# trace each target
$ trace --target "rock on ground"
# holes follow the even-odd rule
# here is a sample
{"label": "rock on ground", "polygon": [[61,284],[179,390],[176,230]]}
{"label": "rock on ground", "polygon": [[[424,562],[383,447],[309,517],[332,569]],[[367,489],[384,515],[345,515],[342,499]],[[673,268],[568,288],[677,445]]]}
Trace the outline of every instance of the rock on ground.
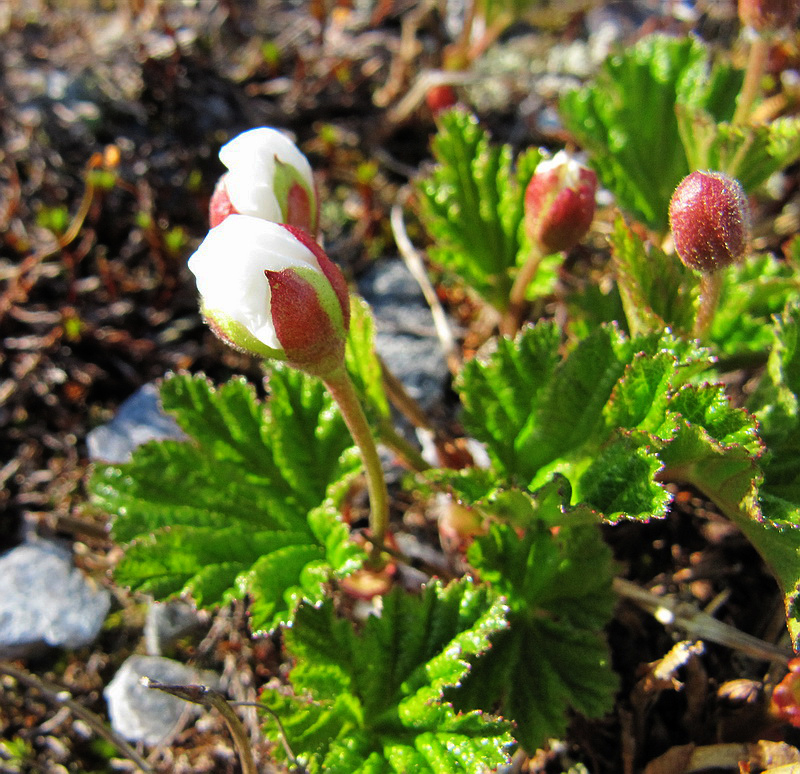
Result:
{"label": "rock on ground", "polygon": [[111,463],[123,463],[129,461],[134,450],[140,445],[149,441],[170,438],[181,440],[186,437],[173,418],[162,411],[157,388],[154,384],[146,384],[122,404],[111,422],[96,428],[87,434],[87,443],[90,460]]}
{"label": "rock on ground", "polygon": [[202,684],[214,688],[218,683],[218,678],[214,673],[197,671],[176,661],[156,656],[133,655],[124,662],[104,691],[112,727],[116,732],[129,741],[155,745],[170,736],[187,713],[195,715],[200,711],[200,707],[158,690],[147,687],[141,683],[141,678],[145,677],[167,684]]}
{"label": "rock on ground", "polygon": [[18,546],[0,557],[0,658],[20,658],[34,655],[48,646],[75,648],[90,644],[94,641],[109,610],[111,598],[108,591],[98,587],[73,565],[71,554],[67,549],[52,541],[36,540]]}

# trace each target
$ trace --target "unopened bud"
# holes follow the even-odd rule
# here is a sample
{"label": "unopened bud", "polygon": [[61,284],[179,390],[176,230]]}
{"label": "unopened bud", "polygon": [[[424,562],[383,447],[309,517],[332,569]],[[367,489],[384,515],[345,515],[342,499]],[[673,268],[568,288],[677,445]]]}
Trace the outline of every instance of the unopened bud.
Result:
{"label": "unopened bud", "polygon": [[212,230],[189,261],[189,268],[195,275],[205,317],[212,330],[231,346],[260,356],[284,360],[309,373],[323,377],[342,366],[349,319],[349,298],[345,278],[305,230],[249,216],[233,214]]}
{"label": "unopened bud", "polygon": [[219,158],[229,170],[219,181],[212,196],[209,215],[212,229],[230,214],[243,214],[298,227],[315,236],[317,231],[318,205],[312,171],[307,159],[290,139],[275,129],[264,127],[242,133],[221,148]]}
{"label": "unopened bud", "polygon": [[581,241],[590,228],[595,213],[595,196],[597,188],[597,178],[595,172],[584,166],[564,151],[559,151],[553,158],[539,163],[526,191],[525,198],[525,220],[527,233],[532,242],[540,247],[543,253],[548,254],[569,250]]}
{"label": "unopened bud", "polygon": [[722,172],[696,171],[686,177],[677,187],[672,197],[669,210],[670,225],[676,252],[687,267],[700,271],[710,273],[736,262],[743,257],[748,246],[750,217],[747,199],[740,183]]}

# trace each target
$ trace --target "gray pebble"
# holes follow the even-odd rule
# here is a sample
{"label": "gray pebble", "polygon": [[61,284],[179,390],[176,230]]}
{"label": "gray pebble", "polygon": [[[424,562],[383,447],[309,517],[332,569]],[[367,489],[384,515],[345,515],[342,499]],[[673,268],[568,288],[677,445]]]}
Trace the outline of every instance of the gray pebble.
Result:
{"label": "gray pebble", "polygon": [[186,436],[172,417],[165,414],[161,407],[157,387],[153,384],[146,384],[120,405],[118,412],[112,421],[94,429],[87,434],[87,445],[90,460],[95,462],[122,463],[129,461],[134,450],[140,445],[152,440],[171,439],[184,440]]}
{"label": "gray pebble", "polygon": [[133,655],[124,662],[104,691],[113,730],[130,742],[142,742],[148,745],[155,745],[170,736],[187,712],[196,716],[201,709],[199,705],[189,703],[179,698],[141,684],[141,678],[145,677],[167,684],[200,684],[215,688],[219,678],[212,672],[199,672],[176,661],[156,656]]}
{"label": "gray pebble", "polygon": [[50,646],[76,648],[92,643],[97,636],[108,612],[111,599],[108,591],[98,587],[73,565],[71,554],[67,549],[50,541],[36,540],[18,546],[0,557],[0,658],[19,658],[35,655]]}

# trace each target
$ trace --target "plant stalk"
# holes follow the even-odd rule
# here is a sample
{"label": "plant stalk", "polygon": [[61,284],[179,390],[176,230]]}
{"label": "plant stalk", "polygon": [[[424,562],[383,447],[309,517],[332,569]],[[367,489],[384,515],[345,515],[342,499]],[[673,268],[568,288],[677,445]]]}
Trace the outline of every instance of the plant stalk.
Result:
{"label": "plant stalk", "polygon": [[760,90],[760,85],[769,53],[770,41],[765,37],[759,34],[751,44],[748,56],[744,80],[733,118],[733,124],[743,124],[750,118],[752,107]]}
{"label": "plant stalk", "polygon": [[513,336],[519,329],[524,315],[526,291],[537,275],[544,254],[538,245],[532,245],[528,258],[518,272],[513,283],[509,296],[509,305],[501,321],[501,332],[506,335]]}
{"label": "plant stalk", "polygon": [[220,693],[203,685],[192,685],[164,684],[150,678],[144,677],[140,680],[146,687],[164,692],[190,702],[217,709],[222,716],[234,741],[243,774],[258,774],[253,752],[244,726],[224,696]]}
{"label": "plant stalk", "polygon": [[702,273],[700,285],[699,306],[693,330],[693,336],[701,340],[705,339],[711,328],[720,297],[723,283],[723,275],[721,270],[709,273]]}
{"label": "plant stalk", "polygon": [[370,527],[373,544],[372,558],[377,562],[388,528],[389,502],[386,482],[373,435],[353,384],[346,370],[343,368],[324,378],[324,383],[339,407],[352,437],[361,452],[367,478],[367,485],[370,501]]}

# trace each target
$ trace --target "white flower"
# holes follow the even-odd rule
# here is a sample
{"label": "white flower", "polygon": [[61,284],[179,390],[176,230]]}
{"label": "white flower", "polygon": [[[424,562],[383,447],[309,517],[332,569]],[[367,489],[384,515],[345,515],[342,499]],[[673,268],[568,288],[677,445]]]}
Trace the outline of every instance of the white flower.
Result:
{"label": "white flower", "polygon": [[231,215],[209,232],[206,238],[189,260],[188,266],[195,276],[198,290],[202,298],[203,310],[218,334],[242,348],[249,349],[248,342],[238,340],[239,326],[262,345],[272,350],[281,351],[271,313],[271,289],[265,271],[281,271],[285,269],[312,269],[322,274],[319,263],[313,252],[287,229],[277,223],[245,215]]}
{"label": "white flower", "polygon": [[265,126],[244,132],[233,139],[220,149],[219,158],[229,171],[224,179],[230,202],[238,213],[250,215],[278,223],[287,222],[288,195],[291,183],[299,183],[306,193],[315,210],[315,188],[311,167],[307,159],[292,141],[279,131]]}

